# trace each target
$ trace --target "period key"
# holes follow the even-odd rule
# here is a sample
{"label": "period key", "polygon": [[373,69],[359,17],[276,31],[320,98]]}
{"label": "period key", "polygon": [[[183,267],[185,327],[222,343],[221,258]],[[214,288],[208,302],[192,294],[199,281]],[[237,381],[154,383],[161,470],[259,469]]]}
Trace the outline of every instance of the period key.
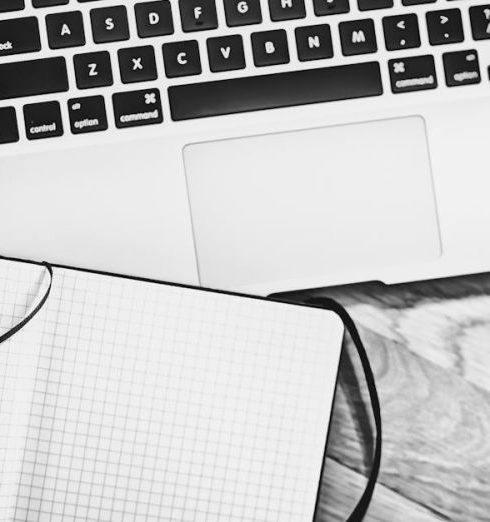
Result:
{"label": "period key", "polygon": [[125,128],[155,124],[163,122],[163,116],[159,89],[147,89],[143,90],[117,93],[113,95],[113,103],[116,127],[121,129]]}

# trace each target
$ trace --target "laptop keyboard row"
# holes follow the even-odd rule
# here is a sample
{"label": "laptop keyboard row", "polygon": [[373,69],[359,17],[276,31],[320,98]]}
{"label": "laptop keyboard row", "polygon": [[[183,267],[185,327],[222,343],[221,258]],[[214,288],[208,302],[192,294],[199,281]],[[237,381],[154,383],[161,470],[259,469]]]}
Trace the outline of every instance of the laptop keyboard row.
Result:
{"label": "laptop keyboard row", "polygon": [[[218,19],[215,0],[179,0],[179,8],[183,30],[187,32],[202,30],[214,29],[218,27]],[[263,17],[260,0],[223,0],[227,26],[231,27],[262,23]],[[305,0],[267,0],[271,20],[276,22],[288,20],[306,18]],[[350,1],[356,0],[312,0],[315,16],[324,16],[348,13],[350,9]],[[357,4],[360,11],[385,9],[394,7],[394,0],[357,0]],[[29,0],[3,0],[0,4],[0,12],[10,12],[23,10]],[[70,0],[32,0],[33,7],[38,8],[68,5]],[[168,19],[171,18],[172,12],[169,0],[162,0],[158,12]],[[402,5],[409,6],[434,3],[438,0],[402,0]],[[80,3],[93,3],[101,0],[76,0]],[[146,8],[138,7],[143,15]],[[141,5],[152,3],[147,1]],[[155,11],[154,5],[151,11]]]}
{"label": "laptop keyboard row", "polygon": [[[37,17],[26,17],[0,21],[0,57],[16,54],[41,51],[40,31]],[[52,13],[45,16],[49,48],[54,49],[81,47],[87,43],[82,14],[79,10],[59,13]],[[92,38],[98,44],[129,40],[130,34],[127,11],[124,5],[91,10]],[[343,55],[348,56],[358,54],[374,53],[379,49],[373,19],[366,18],[340,22],[339,29]],[[169,36],[174,33],[174,28],[170,4],[166,2],[151,2],[143,4],[136,4],[135,9],[139,38]],[[426,17],[430,45],[440,45],[462,42],[465,38],[460,8],[428,11]],[[421,46],[418,16],[414,12],[401,15],[383,17],[383,26],[386,49],[390,51]],[[289,60],[286,32],[282,29],[252,33],[252,43],[255,66],[284,63]],[[297,28],[295,35],[300,60],[332,58],[330,27],[327,23]],[[482,5],[469,8],[472,31],[473,40],[490,39],[490,5]],[[171,45],[175,52],[186,52],[187,47],[197,45],[195,40],[166,44],[167,49]],[[310,55],[307,49],[310,39],[319,40],[324,54]],[[270,53],[274,58],[264,64],[262,58],[264,42],[270,42],[269,49],[278,48],[278,53]],[[213,57],[213,47],[217,47],[220,42],[216,39],[208,39],[211,61]],[[216,26],[203,21],[198,27],[202,31]],[[184,69],[178,75],[190,74]]]}
{"label": "laptop keyboard row", "polygon": [[[168,78],[190,77],[188,84],[170,85],[168,95],[171,118],[176,121],[274,108],[383,95],[380,63],[375,60],[303,70],[269,73],[267,67],[291,63],[292,58],[304,62],[331,59],[334,55],[333,32],[337,32],[342,56],[352,56],[376,53],[382,45],[372,18],[303,25],[295,28],[291,39],[283,28],[264,31],[254,31],[248,36],[233,34],[208,37],[203,47],[193,38],[153,45],[125,46],[117,50],[117,57],[106,50],[82,52],[89,38],[81,11],[51,12],[44,16],[27,16],[0,20],[0,57],[23,54],[22,60],[0,63],[0,101],[71,91],[69,68],[74,69],[76,86],[80,90],[113,86],[117,75],[123,85],[158,80],[160,68]],[[116,128],[163,123],[162,98],[159,89],[141,88],[112,94],[112,107]],[[435,58],[430,54],[388,60],[391,91],[395,94],[431,89],[438,87]],[[127,6],[90,8],[91,38],[95,44],[126,41],[131,37]],[[106,130],[109,126],[105,98],[98,96],[74,96],[68,101],[69,127],[73,134]],[[137,32],[140,39],[174,35],[176,20],[169,0],[153,1],[134,4]],[[27,138],[31,140],[64,135],[62,112],[59,102],[27,103],[23,109]],[[408,13],[382,17],[384,46],[388,52],[421,47],[420,14]],[[425,15],[428,42],[433,46],[461,43],[466,37],[460,8],[427,11]],[[442,57],[446,86],[451,87],[480,83],[482,79],[477,49],[471,48],[451,52],[449,47]],[[183,0],[178,4],[183,32],[203,31],[216,28],[218,24],[215,0]],[[227,26],[232,27],[262,23],[260,0],[223,0]],[[268,0],[271,21],[298,19],[306,16],[304,0]],[[490,4],[468,7],[472,38],[476,41],[490,39]],[[19,141],[18,116],[14,107],[2,107],[0,111],[0,144]],[[350,12],[349,0],[314,0],[314,11],[317,16]],[[49,49],[76,48],[73,58],[58,56],[35,59],[35,53],[41,51],[44,22]],[[259,76],[219,79],[219,73],[247,69],[250,65],[262,70]],[[393,0],[357,0],[360,11],[393,7]],[[23,0],[0,0],[0,12],[20,10],[26,6]],[[69,0],[32,0],[34,7],[65,5]],[[205,59],[211,73],[216,73],[216,80],[199,83],[199,75],[203,73]],[[436,1],[404,0],[403,6]],[[246,46],[250,46],[252,63],[248,63]],[[77,0],[81,3],[97,3],[102,0]]]}

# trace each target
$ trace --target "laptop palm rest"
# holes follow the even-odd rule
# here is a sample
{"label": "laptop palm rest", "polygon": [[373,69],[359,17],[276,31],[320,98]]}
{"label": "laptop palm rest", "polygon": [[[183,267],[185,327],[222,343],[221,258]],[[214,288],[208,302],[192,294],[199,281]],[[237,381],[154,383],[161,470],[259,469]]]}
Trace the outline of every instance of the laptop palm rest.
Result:
{"label": "laptop palm rest", "polygon": [[430,261],[441,256],[441,247],[425,125],[421,117],[404,118],[188,145],[184,155],[200,278],[203,285],[231,289],[250,287],[266,282],[302,281],[328,274],[364,272],[398,264]]}

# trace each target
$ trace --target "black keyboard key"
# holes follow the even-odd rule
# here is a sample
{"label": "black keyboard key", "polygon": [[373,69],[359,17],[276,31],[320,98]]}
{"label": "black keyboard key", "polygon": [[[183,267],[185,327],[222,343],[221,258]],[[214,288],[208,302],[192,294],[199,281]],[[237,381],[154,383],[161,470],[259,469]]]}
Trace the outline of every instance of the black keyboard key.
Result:
{"label": "black keyboard key", "polygon": [[202,70],[198,42],[194,40],[173,43],[163,44],[163,53],[166,75],[170,78],[180,77],[201,74]]}
{"label": "black keyboard key", "polygon": [[85,45],[85,37],[82,14],[77,10],[72,12],[66,12],[47,15],[46,19],[49,47],[53,49],[65,48]]}
{"label": "black keyboard key", "polygon": [[314,10],[316,15],[319,16],[333,15],[336,14],[348,13],[350,10],[349,0],[314,0]]}
{"label": "black keyboard key", "polygon": [[41,46],[38,22],[36,17],[27,17],[0,21],[0,57],[9,55],[39,51]]}
{"label": "black keyboard key", "polygon": [[437,45],[461,42],[464,40],[463,28],[461,14],[459,9],[449,9],[437,11],[427,12],[426,16],[429,35],[429,40],[432,45]]}
{"label": "black keyboard key", "polygon": [[91,10],[91,20],[94,42],[101,43],[128,40],[130,35],[126,7],[124,6],[115,6],[113,7],[99,8]]}
{"label": "black keyboard key", "polygon": [[24,106],[24,115],[26,131],[26,135],[29,140],[33,140],[63,136],[63,128],[60,104],[56,101],[42,103],[30,104]]}
{"label": "black keyboard key", "polygon": [[69,3],[69,0],[32,0],[33,6],[36,7],[42,8],[43,7],[49,7],[54,6],[65,5]]}
{"label": "black keyboard key", "polygon": [[210,68],[211,72],[217,72],[244,69],[246,65],[242,37],[239,35],[231,35],[222,37],[210,38],[207,41],[207,46]]}
{"label": "black keyboard key", "polygon": [[373,10],[379,9],[392,8],[394,4],[393,0],[358,0],[358,6],[360,11],[364,11]]}
{"label": "black keyboard key", "polygon": [[254,62],[257,67],[284,64],[290,61],[286,31],[282,29],[278,30],[252,33],[251,37]]}
{"label": "black keyboard key", "polygon": [[306,61],[322,59],[327,59],[333,57],[333,47],[330,27],[326,24],[301,27],[296,28],[295,33],[299,61]]}
{"label": "black keyboard key", "polygon": [[15,108],[11,107],[0,108],[0,144],[3,144],[17,142],[19,139],[19,134],[17,121]]}
{"label": "black keyboard key", "polygon": [[71,131],[74,135],[107,130],[108,126],[105,103],[103,96],[94,96],[92,97],[76,98],[68,100],[68,108]]}
{"label": "black keyboard key", "polygon": [[68,91],[69,86],[65,59],[62,57],[56,57],[30,61],[15,62],[0,64],[0,100],[10,99],[14,98],[62,92]]}
{"label": "black keyboard key", "polygon": [[437,1],[435,0],[402,0],[402,4],[405,6],[418,5],[423,4],[434,3]]}
{"label": "black keyboard key", "polygon": [[218,27],[218,24],[215,0],[179,0],[182,27],[185,32],[189,32],[214,29]]}
{"label": "black keyboard key", "polygon": [[260,0],[224,0],[225,13],[227,25],[230,27],[258,24],[262,22],[262,15],[261,11]]}
{"label": "black keyboard key", "polygon": [[116,126],[119,128],[125,128],[155,124],[163,122],[163,116],[159,89],[148,89],[139,91],[117,93],[113,95],[113,105],[114,109]]}
{"label": "black keyboard key", "polygon": [[377,51],[377,45],[375,29],[373,20],[369,19],[362,19],[353,21],[343,22],[339,24],[340,35],[343,55],[348,56],[362,54],[373,53]]}
{"label": "black keyboard key", "polygon": [[472,31],[473,38],[476,40],[490,39],[490,5],[482,5],[470,7],[470,15]]}
{"label": "black keyboard key", "polygon": [[85,89],[109,86],[113,85],[113,78],[110,54],[106,51],[74,55],[74,66],[77,85],[79,89]]}
{"label": "black keyboard key", "polygon": [[386,49],[390,51],[420,47],[421,44],[418,20],[416,14],[405,14],[407,15],[392,16],[383,18],[383,24]]}
{"label": "black keyboard key", "polygon": [[383,91],[379,63],[375,62],[364,62],[364,63],[249,77],[201,83],[172,86],[168,89],[172,117],[175,121],[269,109],[381,95]]}
{"label": "black keyboard key", "polygon": [[25,6],[24,0],[2,0],[0,3],[0,12],[7,12],[23,10]]}
{"label": "black keyboard key", "polygon": [[269,7],[271,20],[275,21],[279,21],[305,18],[306,14],[305,5],[304,0],[269,0]]}
{"label": "black keyboard key", "polygon": [[433,89],[437,88],[437,80],[433,55],[420,56],[390,60],[388,64],[392,90],[394,94]]}
{"label": "black keyboard key", "polygon": [[160,0],[141,3],[135,5],[135,11],[138,34],[140,38],[163,36],[174,34],[174,28],[171,5],[168,0]]}
{"label": "black keyboard key", "polygon": [[471,50],[465,51],[452,52],[443,54],[443,60],[445,73],[446,83],[449,87],[464,85],[477,84],[481,82],[480,69],[477,51],[475,50]]}
{"label": "black keyboard key", "polygon": [[144,46],[119,50],[118,55],[121,80],[124,83],[130,83],[157,80],[157,71],[155,59],[154,50],[152,46]]}

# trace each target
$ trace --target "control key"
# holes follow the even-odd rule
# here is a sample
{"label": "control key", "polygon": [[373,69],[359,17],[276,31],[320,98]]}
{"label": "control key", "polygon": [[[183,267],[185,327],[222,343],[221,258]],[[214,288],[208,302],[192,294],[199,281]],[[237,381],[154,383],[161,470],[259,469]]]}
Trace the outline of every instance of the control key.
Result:
{"label": "control key", "polygon": [[26,130],[26,135],[29,140],[35,140],[47,138],[58,137],[63,135],[63,127],[60,106],[56,100],[50,102],[46,102],[24,105],[24,115]]}

